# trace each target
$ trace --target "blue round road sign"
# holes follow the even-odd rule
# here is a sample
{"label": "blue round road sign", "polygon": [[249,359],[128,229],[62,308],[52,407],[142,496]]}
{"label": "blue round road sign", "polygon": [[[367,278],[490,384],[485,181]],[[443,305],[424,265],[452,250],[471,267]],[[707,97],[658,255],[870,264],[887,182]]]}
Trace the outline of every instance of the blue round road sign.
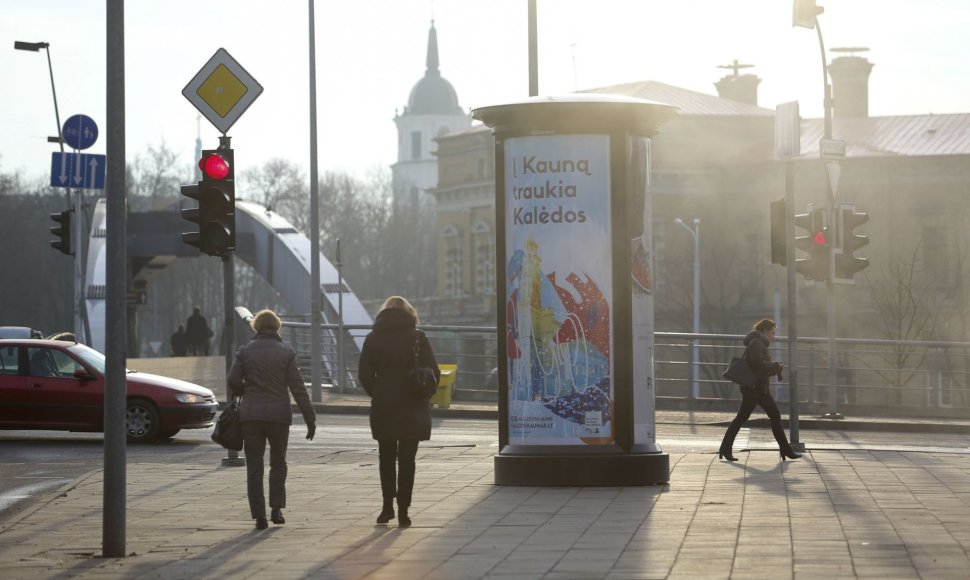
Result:
{"label": "blue round road sign", "polygon": [[65,143],[76,150],[83,150],[89,148],[96,142],[98,135],[98,129],[96,124],[93,119],[85,115],[77,114],[67,119],[62,128],[62,135]]}

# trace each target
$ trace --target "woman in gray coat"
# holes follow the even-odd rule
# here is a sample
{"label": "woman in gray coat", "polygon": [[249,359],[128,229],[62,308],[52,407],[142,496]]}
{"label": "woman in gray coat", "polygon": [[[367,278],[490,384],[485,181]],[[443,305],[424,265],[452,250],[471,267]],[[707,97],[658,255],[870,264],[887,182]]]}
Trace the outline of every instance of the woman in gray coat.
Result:
{"label": "woman in gray coat", "polygon": [[[406,527],[412,524],[407,512],[411,502],[416,467],[415,458],[419,441],[430,439],[431,419],[428,398],[416,395],[408,384],[408,372],[415,367],[415,348],[418,349],[419,366],[431,368],[434,372],[436,382],[441,376],[430,344],[426,336],[416,329],[418,318],[415,308],[403,297],[393,296],[385,301],[377,315],[373,329],[365,338],[359,361],[359,379],[363,388],[371,398],[370,423],[373,437],[379,444],[379,469],[383,501],[383,508],[376,523],[386,523],[395,517],[393,505],[397,496],[399,527]],[[396,475],[396,463],[400,468]]]}
{"label": "woman in gray coat", "polygon": [[250,323],[256,334],[249,343],[239,348],[227,378],[227,384],[233,396],[241,397],[239,410],[242,427],[247,471],[247,492],[252,518],[256,520],[256,529],[267,529],[263,481],[265,448],[268,440],[270,448],[269,497],[272,521],[276,524],[285,523],[282,511],[286,503],[285,482],[287,474],[286,453],[292,416],[290,394],[297,403],[307,426],[307,439],[312,440],[315,433],[315,414],[297,364],[295,350],[283,343],[279,333],[281,321],[272,310],[261,310]]}

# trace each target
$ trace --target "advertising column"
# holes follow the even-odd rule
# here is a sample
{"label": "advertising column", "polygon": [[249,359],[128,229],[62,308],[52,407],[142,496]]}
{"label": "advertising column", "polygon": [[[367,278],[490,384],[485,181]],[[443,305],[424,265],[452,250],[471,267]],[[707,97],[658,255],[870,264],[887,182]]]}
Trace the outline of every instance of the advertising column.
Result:
{"label": "advertising column", "polygon": [[653,372],[653,292],[649,154],[651,137],[662,122],[676,115],[675,107],[616,95],[577,94],[560,97],[535,97],[523,101],[475,109],[474,116],[493,129],[496,146],[496,221],[499,396],[499,452],[494,459],[496,485],[622,486],[663,483],[669,480],[669,457],[656,443]]}

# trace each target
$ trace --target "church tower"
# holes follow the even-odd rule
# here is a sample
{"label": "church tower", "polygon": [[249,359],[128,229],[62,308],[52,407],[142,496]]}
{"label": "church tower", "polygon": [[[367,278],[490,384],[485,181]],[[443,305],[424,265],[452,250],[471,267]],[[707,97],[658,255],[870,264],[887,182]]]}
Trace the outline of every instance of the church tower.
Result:
{"label": "church tower", "polygon": [[450,82],[441,76],[440,69],[436,29],[432,20],[429,32],[425,75],[412,87],[407,106],[394,119],[398,133],[398,152],[397,161],[392,167],[393,193],[394,208],[410,207],[415,208],[430,202],[426,192],[437,184],[437,160],[433,153],[436,145],[433,138],[471,126],[471,118],[459,105],[456,93]]}

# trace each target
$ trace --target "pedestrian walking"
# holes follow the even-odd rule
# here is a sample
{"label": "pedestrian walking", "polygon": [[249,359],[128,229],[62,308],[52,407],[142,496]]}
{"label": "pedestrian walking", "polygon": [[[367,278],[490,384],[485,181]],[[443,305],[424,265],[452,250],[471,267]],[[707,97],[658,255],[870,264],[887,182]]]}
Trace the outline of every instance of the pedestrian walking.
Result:
{"label": "pedestrian walking", "polygon": [[802,456],[795,452],[788,441],[782,425],[779,410],[768,388],[770,377],[775,376],[782,381],[783,364],[772,361],[769,346],[774,339],[777,326],[773,320],[765,318],[757,322],[744,339],[746,349],[744,357],[757,378],[754,385],[740,387],[743,399],[736,416],[725,433],[717,457],[733,461],[737,461],[732,452],[734,440],[741,427],[747,420],[756,406],[760,406],[769,417],[772,431],[778,445],[781,459],[796,459]]}
{"label": "pedestrian walking", "polygon": [[179,324],[177,330],[171,335],[170,340],[171,351],[173,356],[178,357],[186,356],[187,352],[187,338],[183,324]]}
{"label": "pedestrian walking", "polygon": [[208,356],[209,352],[209,341],[213,335],[213,331],[209,327],[205,318],[201,313],[201,308],[197,306],[193,308],[193,314],[189,316],[185,329],[189,354],[196,356]]}
{"label": "pedestrian walking", "polygon": [[441,376],[430,344],[425,334],[417,330],[418,316],[414,307],[402,296],[390,296],[381,306],[372,330],[365,339],[359,359],[359,379],[363,388],[371,398],[370,423],[373,438],[379,442],[379,467],[383,504],[376,523],[387,523],[395,517],[393,500],[397,499],[399,527],[407,527],[412,524],[408,512],[411,502],[416,469],[415,458],[419,442],[430,440],[431,422],[429,399],[416,394],[408,383],[408,372],[415,367],[416,349],[418,366],[432,368],[437,381]]}
{"label": "pedestrian walking", "polygon": [[247,473],[247,492],[252,519],[256,520],[255,529],[267,529],[263,481],[265,448],[268,441],[270,447],[269,498],[272,523],[285,524],[282,509],[286,507],[285,483],[287,475],[286,453],[292,416],[290,396],[296,401],[307,427],[306,439],[313,440],[315,433],[315,413],[297,364],[295,350],[283,342],[279,334],[281,320],[272,310],[262,310],[254,316],[251,325],[256,334],[250,342],[238,349],[227,377],[227,384],[233,396],[240,397],[239,412],[242,426]]}

